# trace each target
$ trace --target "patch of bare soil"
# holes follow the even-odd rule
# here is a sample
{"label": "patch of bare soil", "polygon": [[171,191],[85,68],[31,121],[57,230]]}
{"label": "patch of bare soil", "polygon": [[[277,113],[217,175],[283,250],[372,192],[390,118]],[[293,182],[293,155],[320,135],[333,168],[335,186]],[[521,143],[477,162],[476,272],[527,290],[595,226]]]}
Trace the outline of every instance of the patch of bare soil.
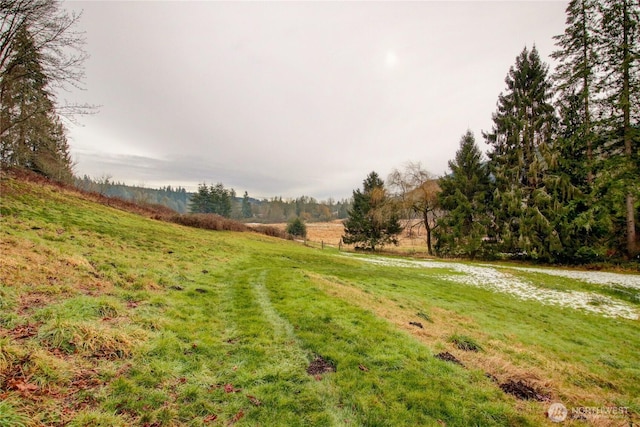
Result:
{"label": "patch of bare soil", "polygon": [[24,339],[32,337],[36,335],[38,331],[39,324],[31,324],[27,323],[29,324],[21,325],[17,326],[8,332],[8,335],[15,339]]}
{"label": "patch of bare soil", "polygon": [[464,364],[458,359],[450,353],[448,352],[441,352],[434,356],[437,358],[441,360],[451,362],[459,365],[463,367],[464,367]]}
{"label": "patch of bare soil", "polygon": [[316,356],[316,357],[310,364],[307,369],[307,373],[311,375],[315,375],[332,372],[335,372],[336,370],[335,366],[330,362],[326,360],[320,356]]}
{"label": "patch of bare soil", "polygon": [[520,380],[516,381],[510,379],[504,383],[500,384],[500,387],[505,393],[510,394],[521,400],[526,400],[547,401],[551,398],[549,395],[536,389]]}
{"label": "patch of bare soil", "polygon": [[20,298],[20,304],[18,310],[18,314],[25,315],[30,312],[37,308],[40,308],[52,303],[56,299],[51,296],[41,293],[25,293]]}
{"label": "patch of bare soil", "polygon": [[30,383],[31,375],[26,375],[23,366],[30,361],[30,356],[28,355],[10,366],[2,372],[0,372],[0,390],[14,391],[23,396],[32,394],[40,391],[40,388],[36,384]]}

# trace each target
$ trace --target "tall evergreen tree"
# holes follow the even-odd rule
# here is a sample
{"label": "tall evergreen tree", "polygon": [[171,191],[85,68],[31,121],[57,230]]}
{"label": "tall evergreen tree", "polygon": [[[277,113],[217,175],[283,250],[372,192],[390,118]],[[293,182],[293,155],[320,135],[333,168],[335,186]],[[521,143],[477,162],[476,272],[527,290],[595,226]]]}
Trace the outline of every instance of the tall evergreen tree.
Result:
{"label": "tall evergreen tree", "polygon": [[243,218],[248,219],[246,218],[251,218],[253,215],[250,201],[249,200],[248,192],[246,191],[245,191],[243,196],[241,208],[241,213]]}
{"label": "tall evergreen tree", "polygon": [[35,44],[32,36],[26,26],[21,27],[12,41],[11,50],[13,54],[9,63],[7,72],[0,81],[0,163],[27,168],[44,175],[69,183],[72,179],[72,164],[64,127],[56,113],[53,97],[48,88],[49,80],[43,69],[42,63],[43,59]]}
{"label": "tall evergreen tree", "polygon": [[580,114],[583,99],[576,94],[560,106],[560,121],[559,132],[547,157],[548,169],[544,181],[545,188],[550,197],[552,227],[560,241],[556,248],[556,259],[565,262],[588,262],[595,261],[603,256],[608,250],[601,242],[610,232],[610,215],[609,208],[604,209],[598,201],[602,196],[597,194],[593,184],[599,175],[592,175],[598,168],[598,157],[594,156],[590,162],[587,152],[585,141],[582,137],[584,130],[584,121]]}
{"label": "tall evergreen tree", "polygon": [[488,211],[488,205],[491,195],[491,185],[487,166],[483,159],[482,154],[475,142],[474,134],[469,130],[461,137],[460,146],[454,160],[449,161],[450,173],[440,179],[441,191],[438,196],[440,207],[446,212],[438,221],[439,226],[436,230],[437,243],[435,248],[439,254],[472,257],[488,255],[488,250],[484,247],[485,238],[492,234],[491,229],[491,220]]}
{"label": "tall evergreen tree", "polygon": [[205,184],[207,183],[203,183],[198,186],[198,191],[194,194],[192,196],[190,200],[190,213],[211,213],[212,209],[210,205],[210,196],[209,187]]}
{"label": "tall evergreen tree", "polygon": [[398,244],[397,236],[402,229],[394,207],[388,200],[383,182],[376,172],[371,172],[363,182],[363,190],[357,189],[353,191],[353,204],[348,217],[344,223],[345,233],[342,238],[343,242],[347,244],[355,244],[356,248],[372,250],[389,243]]}
{"label": "tall evergreen tree", "polygon": [[210,187],[209,192],[211,212],[218,215],[229,218],[231,216],[232,208],[232,201],[235,196],[235,191],[232,189],[226,189],[222,183],[220,183]]}
{"label": "tall evergreen tree", "polygon": [[484,134],[486,141],[493,149],[488,153],[490,170],[495,178],[494,209],[499,239],[505,252],[525,254],[529,257],[551,259],[560,242],[549,217],[553,215],[550,196],[544,186],[544,179],[548,167],[547,158],[557,122],[551,102],[552,90],[548,75],[548,66],[541,61],[535,46],[530,52],[526,47],[517,58],[515,66],[511,67],[505,81],[508,90],[499,96],[497,110],[493,117],[494,126],[491,132]]}
{"label": "tall evergreen tree", "polygon": [[564,143],[572,145],[573,157],[576,161],[569,170],[574,174],[574,183],[583,186],[592,182],[594,175],[594,147],[595,133],[593,117],[594,103],[597,94],[596,77],[598,63],[599,27],[600,22],[596,0],[571,0],[566,10],[567,17],[565,33],[554,37],[558,49],[551,56],[558,61],[554,79],[558,96],[558,105],[561,115],[564,119],[564,134],[562,135]]}
{"label": "tall evergreen tree", "polygon": [[549,156],[549,168],[545,183],[547,190],[551,196],[552,209],[556,213],[553,228],[558,234],[562,248],[557,255],[562,260],[576,262],[594,261],[603,252],[597,243],[607,232],[609,214],[596,203],[597,198],[593,184],[599,168],[599,141],[597,123],[597,103],[599,91],[598,82],[601,35],[600,29],[601,21],[597,0],[571,0],[566,10],[566,28],[563,34],[554,37],[558,48],[551,56],[558,61],[554,79],[557,96],[557,106],[560,117],[558,133]]}
{"label": "tall evergreen tree", "polygon": [[602,116],[600,123],[606,142],[603,148],[605,161],[604,170],[600,177],[600,188],[607,188],[606,192],[615,206],[619,207],[616,211],[625,214],[617,216],[623,224],[620,228],[626,238],[624,244],[627,256],[632,257],[638,253],[637,232],[637,213],[640,196],[640,138],[638,131],[640,124],[640,4],[634,0],[603,0],[601,6],[602,19],[601,56],[602,74],[598,84],[603,94],[600,105],[600,112]]}

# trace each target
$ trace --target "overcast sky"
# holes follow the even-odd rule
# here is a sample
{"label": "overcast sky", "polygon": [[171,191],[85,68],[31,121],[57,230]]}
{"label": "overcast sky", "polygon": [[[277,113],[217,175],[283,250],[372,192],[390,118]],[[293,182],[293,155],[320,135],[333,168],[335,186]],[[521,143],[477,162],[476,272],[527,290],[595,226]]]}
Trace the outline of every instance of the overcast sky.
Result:
{"label": "overcast sky", "polygon": [[294,197],[305,195],[320,199],[349,197],[372,169],[383,177],[409,161],[419,162],[436,176],[446,173],[464,132],[470,128],[484,151],[481,130],[490,130],[498,96],[505,88],[504,77],[523,48],[535,45],[547,63],[554,46],[552,37],[564,31],[566,1],[374,2],[86,2],[64,2],[66,9],[84,12],[78,29],[85,31],[90,59],[85,63],[86,91],[61,94],[61,98],[101,105],[98,114],[80,118],[81,126],[70,126],[70,142],[78,174],[99,178],[107,175],[119,181],[153,188],[170,184],[195,190],[200,182],[222,183],[242,194],[246,189],[252,197]]}

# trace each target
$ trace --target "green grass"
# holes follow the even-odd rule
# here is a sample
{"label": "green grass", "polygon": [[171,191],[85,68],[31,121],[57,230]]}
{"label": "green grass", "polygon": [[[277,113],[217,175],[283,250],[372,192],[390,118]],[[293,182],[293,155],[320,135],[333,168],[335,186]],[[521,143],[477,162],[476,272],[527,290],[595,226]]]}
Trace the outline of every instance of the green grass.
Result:
{"label": "green grass", "polygon": [[[337,425],[398,426],[539,425],[544,422],[548,402],[520,401],[502,391],[496,381],[523,380],[569,406],[627,406],[636,418],[639,411],[640,371],[638,321],[613,318],[523,300],[444,279],[447,268],[425,270],[367,264],[331,249],[321,250],[252,233],[213,232],[160,222],[103,206],[61,189],[5,178],[1,177],[0,264],[0,425],[128,426],[133,425],[197,426],[206,425],[330,426]],[[514,271],[515,277],[535,278],[537,286],[590,291],[638,305],[638,301],[611,289],[533,273]],[[335,367],[335,372],[310,375],[305,370],[318,355]],[[446,350],[462,361],[465,367],[433,357]]]}
{"label": "green grass", "polygon": [[5,400],[0,401],[0,425],[7,427],[23,427],[27,425],[28,420],[26,416],[19,413],[9,401]]}

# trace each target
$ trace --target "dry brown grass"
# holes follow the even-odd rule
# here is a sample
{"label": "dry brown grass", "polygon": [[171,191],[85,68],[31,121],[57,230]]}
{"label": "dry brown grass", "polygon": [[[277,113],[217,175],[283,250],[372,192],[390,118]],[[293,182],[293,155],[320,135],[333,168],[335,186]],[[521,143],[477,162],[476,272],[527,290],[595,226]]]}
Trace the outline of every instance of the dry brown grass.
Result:
{"label": "dry brown grass", "polygon": [[[113,286],[110,282],[103,280],[88,261],[78,255],[65,255],[27,241],[10,238],[0,239],[0,284],[19,291],[20,295],[15,303],[19,303],[20,310],[28,310],[51,303],[58,299],[79,293],[96,294],[107,292]],[[46,230],[37,230],[37,233],[46,233]]]}
{"label": "dry brown grass", "polygon": [[[307,229],[307,243],[315,246],[323,244],[327,246],[336,247],[340,246],[341,239],[344,232],[343,220],[334,220],[329,222],[310,222],[305,224]],[[399,236],[399,246],[390,245],[383,248],[384,252],[400,253],[407,254],[426,255],[427,250],[426,245],[426,237],[424,227],[414,227],[411,236],[408,231],[403,231]],[[286,223],[278,223],[270,225],[284,231],[287,225]],[[353,250],[355,245],[348,245],[342,244],[341,247],[348,250]]]}

